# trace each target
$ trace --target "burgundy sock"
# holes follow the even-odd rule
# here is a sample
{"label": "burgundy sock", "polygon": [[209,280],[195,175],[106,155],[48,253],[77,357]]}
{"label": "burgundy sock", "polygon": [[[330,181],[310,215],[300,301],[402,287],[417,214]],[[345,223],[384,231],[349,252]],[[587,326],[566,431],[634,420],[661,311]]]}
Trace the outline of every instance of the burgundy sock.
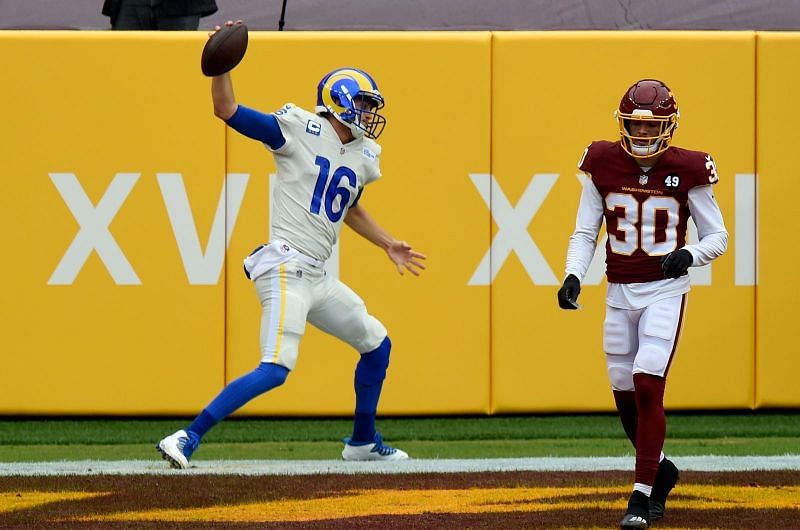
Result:
{"label": "burgundy sock", "polygon": [[635,449],[636,445],[637,413],[637,408],[635,394],[633,391],[623,391],[613,390],[613,393],[616,405],[623,428]]}
{"label": "burgundy sock", "polygon": [[666,430],[666,423],[663,402],[665,379],[657,376],[642,373],[638,373],[633,375],[635,391],[635,396],[638,413],[638,422],[636,432],[636,455],[635,482],[652,486],[658,469],[659,460],[664,442]]}

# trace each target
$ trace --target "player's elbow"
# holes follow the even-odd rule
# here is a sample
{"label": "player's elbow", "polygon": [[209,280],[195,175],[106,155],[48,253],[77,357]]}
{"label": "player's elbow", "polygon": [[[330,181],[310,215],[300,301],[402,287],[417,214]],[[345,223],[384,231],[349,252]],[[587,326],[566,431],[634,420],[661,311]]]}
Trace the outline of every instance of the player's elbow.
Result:
{"label": "player's elbow", "polygon": [[359,223],[363,217],[363,211],[358,205],[354,205],[348,209],[345,215],[344,222],[352,228]]}
{"label": "player's elbow", "polygon": [[728,245],[728,233],[725,229],[721,231],[706,235],[701,238],[701,242],[707,246],[712,256],[712,259],[719,257],[727,251]]}
{"label": "player's elbow", "polygon": [[727,250],[728,246],[728,231],[724,231],[720,233],[719,240],[719,249],[720,249],[719,253],[720,255],[724,254]]}
{"label": "player's elbow", "polygon": [[597,234],[587,230],[580,229],[576,229],[574,233],[569,237],[570,244],[585,245],[593,246],[596,244]]}
{"label": "player's elbow", "polygon": [[235,113],[237,108],[237,104],[222,104],[214,103],[214,115],[224,121],[229,120]]}

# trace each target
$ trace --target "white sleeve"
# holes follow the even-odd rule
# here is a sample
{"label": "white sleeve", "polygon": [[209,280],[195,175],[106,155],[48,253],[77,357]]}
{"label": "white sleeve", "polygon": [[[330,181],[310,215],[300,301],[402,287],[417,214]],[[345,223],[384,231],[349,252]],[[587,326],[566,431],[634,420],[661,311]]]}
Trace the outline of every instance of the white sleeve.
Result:
{"label": "white sleeve", "polygon": [[365,184],[369,184],[379,179],[382,174],[380,166],[380,159],[382,151],[382,147],[374,141],[367,139],[364,140],[363,154],[369,161],[367,164],[367,172],[365,182]]}
{"label": "white sleeve", "polygon": [[590,178],[584,178],[583,183],[583,188],[577,213],[575,229],[569,240],[565,273],[568,275],[573,274],[582,282],[593,257],[601,224],[603,220],[603,201],[596,187]]}
{"label": "white sleeve", "polygon": [[292,103],[286,103],[283,107],[272,113],[275,117],[278,123],[285,142],[282,146],[276,149],[272,149],[268,144],[264,143],[265,148],[277,155],[291,155],[294,150],[294,145],[296,141],[298,123],[306,124],[303,120],[302,109],[296,106]]}
{"label": "white sleeve", "polygon": [[728,236],[720,209],[714,197],[711,184],[691,188],[688,193],[688,204],[691,216],[697,226],[699,243],[683,247],[693,255],[693,266],[703,266],[720,256],[726,251]]}

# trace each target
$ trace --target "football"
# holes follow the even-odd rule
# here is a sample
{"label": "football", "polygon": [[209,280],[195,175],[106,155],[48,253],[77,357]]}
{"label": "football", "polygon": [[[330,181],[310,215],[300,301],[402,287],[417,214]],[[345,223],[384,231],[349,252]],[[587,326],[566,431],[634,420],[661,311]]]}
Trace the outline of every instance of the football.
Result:
{"label": "football", "polygon": [[248,31],[245,24],[235,24],[231,26],[224,26],[208,39],[204,47],[201,58],[201,69],[203,74],[210,77],[221,75],[233,69],[244,57],[248,43]]}

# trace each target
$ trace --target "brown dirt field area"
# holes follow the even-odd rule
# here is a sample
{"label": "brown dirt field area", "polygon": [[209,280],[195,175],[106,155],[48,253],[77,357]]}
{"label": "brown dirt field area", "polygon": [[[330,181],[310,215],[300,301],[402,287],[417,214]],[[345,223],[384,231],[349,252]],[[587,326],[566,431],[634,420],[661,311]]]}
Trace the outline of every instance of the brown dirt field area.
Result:
{"label": "brown dirt field area", "polygon": [[[126,476],[0,477],[0,528],[172,528],[359,529],[522,529],[617,528],[630,493],[630,472],[518,472],[381,475],[236,476],[204,475],[181,476],[177,470],[175,476]],[[800,473],[787,471],[762,472],[685,472],[669,499],[665,518],[652,524],[653,529],[800,529]]]}

